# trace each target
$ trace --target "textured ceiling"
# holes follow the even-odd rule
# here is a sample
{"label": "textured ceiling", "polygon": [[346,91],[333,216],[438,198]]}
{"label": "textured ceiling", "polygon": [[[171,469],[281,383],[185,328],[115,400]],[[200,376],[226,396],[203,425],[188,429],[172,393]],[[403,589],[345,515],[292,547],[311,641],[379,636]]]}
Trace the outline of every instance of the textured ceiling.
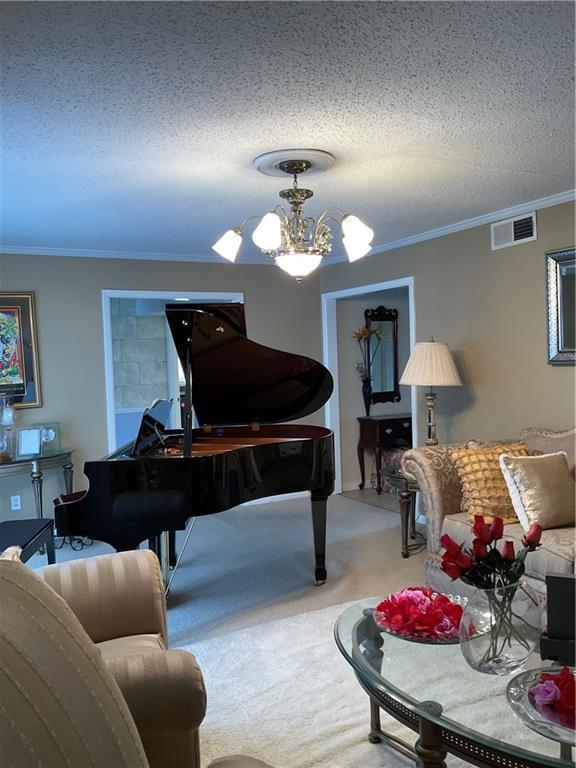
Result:
{"label": "textured ceiling", "polygon": [[[2,70],[1,153],[2,250],[16,247],[206,256],[221,231],[275,204],[282,179],[264,177],[251,168],[251,160],[260,153],[284,147],[315,147],[333,152],[338,162],[328,173],[309,179],[315,195],[305,208],[312,216],[335,204],[355,212],[374,228],[376,245],[570,189],[574,186],[574,5],[570,2],[233,2],[3,2],[0,8]],[[238,261],[255,255],[245,242]]]}

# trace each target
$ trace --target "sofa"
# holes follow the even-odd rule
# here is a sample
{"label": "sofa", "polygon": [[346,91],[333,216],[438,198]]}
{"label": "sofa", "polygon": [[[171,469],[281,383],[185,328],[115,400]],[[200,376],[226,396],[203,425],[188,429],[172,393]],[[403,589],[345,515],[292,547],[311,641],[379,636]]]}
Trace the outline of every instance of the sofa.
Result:
{"label": "sofa", "polygon": [[[148,551],[128,552],[89,558],[44,569],[43,578],[19,561],[16,546],[0,555],[0,691],[0,739],[3,768],[135,768],[174,767],[199,768],[198,728],[205,712],[206,698],[202,676],[193,655],[183,650],[166,651],[166,612],[158,560]],[[265,762],[239,755],[215,760],[209,768],[271,768]]]}
{"label": "sofa", "polygon": [[[427,555],[425,563],[426,584],[441,592],[466,594],[471,590],[459,580],[454,582],[440,569],[441,551],[440,537],[446,533],[456,541],[471,545],[473,536],[470,527],[470,513],[462,511],[462,488],[451,450],[462,445],[441,445],[409,449],[402,457],[401,468],[404,475],[418,484],[427,527]],[[529,554],[526,560],[526,578],[540,593],[545,590],[545,574],[551,572],[563,574],[574,573],[575,547],[575,530],[573,526],[543,530],[540,548]],[[566,452],[568,465],[573,476],[575,471],[575,452],[576,428],[554,431],[537,427],[528,427],[520,432],[520,440],[525,442],[529,455],[547,454],[562,451]],[[519,523],[505,524],[504,537],[520,545],[525,532]]]}

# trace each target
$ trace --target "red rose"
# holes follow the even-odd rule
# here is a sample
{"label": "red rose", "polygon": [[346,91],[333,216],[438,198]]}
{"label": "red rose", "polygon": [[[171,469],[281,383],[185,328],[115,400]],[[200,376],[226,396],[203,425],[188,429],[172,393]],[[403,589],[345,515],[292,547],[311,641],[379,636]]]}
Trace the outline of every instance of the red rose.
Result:
{"label": "red rose", "polygon": [[502,553],[502,557],[506,560],[511,561],[515,560],[515,556],[514,545],[512,541],[506,541],[503,546]]}
{"label": "red rose", "polygon": [[441,563],[441,569],[454,580],[460,577],[462,573],[462,569],[455,562],[448,560],[443,559]]}
{"label": "red rose", "polygon": [[447,534],[443,534],[440,539],[440,543],[445,550],[446,554],[453,555],[460,551],[463,546],[458,544]]}
{"label": "red rose", "polygon": [[480,539],[477,538],[473,540],[472,547],[474,555],[478,561],[479,560],[486,558],[488,553],[488,550],[486,546]]}
{"label": "red rose", "polygon": [[486,524],[482,515],[474,515],[474,522],[472,526],[472,531],[477,539],[478,539],[484,544],[489,544],[492,540],[490,530]]}
{"label": "red rose", "polygon": [[501,539],[503,535],[504,525],[502,517],[494,517],[493,521],[490,526],[489,530],[490,534],[490,540],[493,541]]}
{"label": "red rose", "polygon": [[530,548],[534,548],[539,545],[541,539],[541,535],[543,530],[542,526],[535,523],[530,526],[530,527],[524,537],[523,542],[526,547]]}
{"label": "red rose", "polygon": [[471,556],[465,552],[461,552],[455,560],[456,564],[464,571],[470,570],[473,566],[474,562]]}
{"label": "red rose", "polygon": [[544,673],[540,675],[540,681],[544,682],[548,680],[552,680],[559,690],[560,694],[559,698],[554,702],[554,708],[558,713],[564,726],[576,728],[576,680],[573,674],[568,667],[563,667],[560,674],[548,674]]}

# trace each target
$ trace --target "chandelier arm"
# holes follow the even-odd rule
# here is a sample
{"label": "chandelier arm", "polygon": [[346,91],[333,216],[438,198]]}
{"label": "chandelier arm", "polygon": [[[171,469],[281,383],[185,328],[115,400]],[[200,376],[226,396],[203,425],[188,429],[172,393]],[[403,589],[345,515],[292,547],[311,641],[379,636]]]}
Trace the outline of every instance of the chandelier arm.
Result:
{"label": "chandelier arm", "polygon": [[284,220],[289,220],[289,217],[286,211],[282,205],[278,204],[272,209],[273,214],[274,213],[280,213],[282,216]]}
{"label": "chandelier arm", "polygon": [[239,226],[234,228],[235,231],[239,231],[239,234],[243,234],[243,230],[245,226],[249,221],[262,218],[262,215],[251,215],[243,220]]}

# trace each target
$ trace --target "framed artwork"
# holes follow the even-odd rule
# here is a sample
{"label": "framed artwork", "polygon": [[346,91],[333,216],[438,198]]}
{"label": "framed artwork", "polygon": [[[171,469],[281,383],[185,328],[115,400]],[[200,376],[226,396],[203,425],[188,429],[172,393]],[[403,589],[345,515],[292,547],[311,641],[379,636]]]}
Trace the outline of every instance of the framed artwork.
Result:
{"label": "framed artwork", "polygon": [[24,292],[14,293],[0,292],[0,397],[10,398],[15,408],[40,407],[42,403],[39,366],[38,360],[35,303],[33,292]]}

